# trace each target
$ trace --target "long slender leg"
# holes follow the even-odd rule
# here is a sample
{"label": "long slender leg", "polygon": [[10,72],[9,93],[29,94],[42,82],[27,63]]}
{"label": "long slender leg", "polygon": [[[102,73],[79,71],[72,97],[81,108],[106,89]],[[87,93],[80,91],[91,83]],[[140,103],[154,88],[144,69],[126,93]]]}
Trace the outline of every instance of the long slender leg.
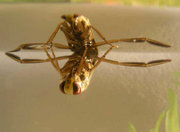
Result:
{"label": "long slender leg", "polygon": [[102,57],[98,58],[99,59],[96,64],[95,64],[93,68],[90,69],[90,71],[91,71],[97,67],[104,59],[107,54],[115,47],[113,46],[111,46],[104,54]]}
{"label": "long slender leg", "polygon": [[172,46],[169,45],[164,43],[154,40],[147,38],[143,37],[141,38],[134,38],[120,39],[108,40],[100,42],[97,42],[94,46],[93,44],[94,47],[101,46],[107,44],[107,42],[110,43],[125,42],[135,42],[133,43],[139,42],[137,43],[142,42],[148,42],[150,44],[163,47],[167,47],[167,48]]}
{"label": "long slender leg", "polygon": [[[25,44],[22,44],[18,46],[18,47],[13,50],[7,52],[16,52],[22,50],[20,49],[29,50],[43,50],[43,47],[44,43],[29,43]],[[52,43],[52,46],[56,48],[65,49],[70,49],[70,47],[59,43]],[[48,50],[50,47],[47,47]]]}
{"label": "long slender leg", "polygon": [[[120,62],[108,59],[103,58],[102,61],[108,63],[118,65],[124,66],[137,67],[148,67],[162,64],[172,61],[170,59],[158,60],[154,60],[147,63],[143,62]],[[101,59],[100,57],[99,60]]]}
{"label": "long slender leg", "polygon": [[47,42],[44,44],[52,43],[53,40],[58,32],[60,28],[63,23],[64,22],[62,22],[58,24],[55,30],[51,35]]}
{"label": "long slender leg", "polygon": [[51,57],[47,50],[45,45],[43,45],[44,50],[50,61],[54,68],[62,75],[61,71],[60,70],[57,66],[58,65],[54,64],[53,58],[51,58]]}
{"label": "long slender leg", "polygon": [[[58,63],[56,59],[55,60],[55,64],[54,62],[47,50],[46,44],[47,45],[50,43],[51,44],[53,40],[60,28],[63,23],[59,23],[55,30],[51,35],[47,42],[43,45],[43,48],[51,63],[56,70],[62,75],[62,73],[58,64],[57,66],[57,62]],[[52,47],[50,47],[51,49],[51,53],[52,51]],[[53,55],[55,54],[53,53],[52,53]],[[55,56],[54,57],[55,59]]]}
{"label": "long slender leg", "polygon": [[106,40],[104,36],[94,27],[91,25],[92,29],[96,31],[96,32],[104,41],[103,40],[104,44],[108,44],[108,45],[112,46],[112,44]]}
{"label": "long slender leg", "polygon": [[58,70],[61,75],[62,75],[62,72],[58,62],[55,55],[54,51],[52,47],[50,47],[50,51],[51,50],[53,56],[53,60],[54,60]]}
{"label": "long slender leg", "polygon": [[[39,63],[50,62],[50,60],[48,59],[22,59],[18,56],[10,53],[7,53],[5,54],[14,60],[20,63]],[[69,56],[62,56],[54,58],[53,60],[56,59],[56,60],[60,60],[72,58],[74,57],[70,55],[71,56],[67,55]]]}
{"label": "long slender leg", "polygon": [[[16,52],[22,50],[20,49],[31,50],[42,50],[42,49],[44,50],[44,43],[30,43],[26,44],[22,44],[20,45],[15,49],[8,52],[6,52],[6,55],[13,59],[18,61],[21,62],[25,62],[23,61],[25,60],[21,61],[17,58],[19,57],[10,53],[11,52]],[[46,49],[45,52],[49,53],[48,52],[47,49],[51,49],[51,52],[53,52],[52,55],[53,53],[54,58],[56,58],[53,51],[51,47],[50,46],[62,49],[70,49],[70,47],[62,44],[57,43],[53,43],[50,45],[46,45]],[[37,59],[31,59],[29,60],[28,61],[28,62],[33,63],[41,63],[41,60]],[[55,60],[56,64],[55,66],[55,64],[51,64],[53,65],[58,72],[59,72],[59,69],[57,69],[57,60],[55,59],[53,59],[51,58],[49,54],[48,54],[51,59],[50,58],[51,63],[53,63],[53,60]]]}
{"label": "long slender leg", "polygon": [[72,49],[68,46],[63,44],[57,43],[52,43],[52,46],[56,48],[63,49]]}

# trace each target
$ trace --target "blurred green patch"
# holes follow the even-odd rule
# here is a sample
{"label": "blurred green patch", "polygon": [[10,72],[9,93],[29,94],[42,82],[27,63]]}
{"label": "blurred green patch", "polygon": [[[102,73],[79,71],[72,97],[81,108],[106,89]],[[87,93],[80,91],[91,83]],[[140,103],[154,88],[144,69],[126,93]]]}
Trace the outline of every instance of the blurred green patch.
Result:
{"label": "blurred green patch", "polygon": [[164,110],[160,115],[156,123],[155,128],[151,129],[150,132],[159,132],[159,131],[161,124],[162,121],[165,115],[165,114]]}
{"label": "blurred green patch", "polygon": [[179,82],[180,78],[180,72],[175,72],[174,75],[176,78],[176,80],[174,80],[175,84],[179,86],[180,86],[180,80]]}
{"label": "blurred green patch", "polygon": [[113,4],[131,5],[143,5],[150,6],[148,5],[153,6],[180,6],[180,0],[0,0],[0,2],[79,2],[83,3],[81,2],[90,3],[98,3]]}
{"label": "blurred green patch", "polygon": [[133,124],[129,123],[128,126],[129,132],[136,132],[136,130]]}
{"label": "blurred green patch", "polygon": [[166,125],[165,123],[166,128],[166,132],[180,132],[179,120],[178,111],[178,104],[176,96],[173,90],[169,90],[169,105],[170,103],[168,111],[166,113]]}
{"label": "blurred green patch", "polygon": [[[180,132],[179,116],[178,113],[178,104],[176,95],[172,89],[170,89],[169,92],[169,107],[167,111],[168,112],[162,112],[157,121],[155,125],[155,128],[151,129],[150,132],[159,132],[162,122],[165,116],[165,128],[166,132]],[[129,124],[129,132],[137,132],[135,128],[132,124]]]}

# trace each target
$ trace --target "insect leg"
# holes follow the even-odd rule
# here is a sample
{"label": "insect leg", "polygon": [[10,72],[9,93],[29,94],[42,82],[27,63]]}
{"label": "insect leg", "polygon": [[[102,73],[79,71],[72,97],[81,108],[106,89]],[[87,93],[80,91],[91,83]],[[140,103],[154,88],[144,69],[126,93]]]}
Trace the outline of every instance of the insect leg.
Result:
{"label": "insect leg", "polygon": [[[44,45],[43,44],[43,48],[51,63],[56,70],[62,75],[62,73],[60,69],[57,65],[57,60],[55,59],[56,64],[55,62],[54,64],[54,59],[52,58],[51,57],[47,50],[46,46]],[[51,50],[51,52],[52,52],[52,51]]]}
{"label": "insect leg", "polygon": [[147,38],[143,37],[141,38],[133,38],[121,39],[107,40],[106,41],[108,42],[101,41],[103,42],[98,42],[94,45],[92,46],[98,47],[96,46],[101,46],[107,44],[107,42],[110,43],[125,42],[132,42],[136,43],[139,42],[137,43],[142,42],[146,42],[153,45],[164,47],[172,47],[169,45],[164,43],[154,40]]}
{"label": "insect leg", "polygon": [[42,49],[42,47],[43,43],[29,43],[25,44],[22,44],[18,46],[18,47],[13,50],[7,52],[16,52],[22,50],[20,49],[24,49],[27,50],[25,49],[34,50],[38,50]]}
{"label": "insect leg", "polygon": [[[59,23],[55,30],[51,35],[47,42],[43,44],[43,48],[51,63],[56,70],[62,75],[62,73],[58,64],[57,60],[55,58],[55,55],[53,51],[51,46],[50,46],[52,54],[54,58],[54,59],[52,59],[49,53],[48,53],[46,45],[48,45],[50,43],[51,45],[53,40],[60,28],[63,23]],[[54,62],[55,60],[55,64]]]}
{"label": "insect leg", "polygon": [[[6,55],[15,60],[21,63],[40,63],[44,62],[43,60],[39,59],[29,59],[23,60],[19,59],[19,57],[15,55],[10,53],[11,52],[16,52],[22,50],[20,49],[29,50],[44,50],[43,45],[45,44],[43,43],[30,43],[26,44],[22,44],[20,45],[15,49],[8,52],[6,52]],[[49,44],[45,46],[47,47],[45,48],[50,49],[50,46],[58,48],[63,49],[70,49],[70,47],[59,43],[53,43],[50,45]]]}
{"label": "insect leg", "polygon": [[[43,50],[43,44],[45,43],[29,43],[25,44],[22,44],[18,46],[18,47],[13,50],[7,52],[16,52],[22,50],[20,49],[29,50]],[[70,47],[59,43],[52,43],[52,46],[56,48],[65,49],[70,49]],[[47,47],[48,50],[50,47]]]}
{"label": "insect leg", "polygon": [[[20,63],[39,63],[50,62],[50,60],[48,59],[22,59],[18,56],[11,53],[7,53],[5,54],[14,60]],[[61,57],[57,57],[54,59],[61,60],[70,58],[73,56],[59,56]]]}
{"label": "insect leg", "polygon": [[97,67],[104,59],[107,54],[115,47],[113,46],[111,46],[104,54],[102,57],[98,58],[98,59],[97,63],[93,66],[94,67],[89,70],[91,71]]}
{"label": "insect leg", "polygon": [[53,40],[58,32],[60,28],[63,23],[62,21],[61,23],[59,23],[54,31],[51,35],[47,42],[44,44],[52,43]]}
{"label": "insect leg", "polygon": [[[172,61],[170,59],[158,60],[154,60],[147,63],[143,62],[120,62],[108,59],[103,58],[102,61],[108,63],[118,65],[124,66],[137,67],[148,67],[162,64]],[[100,57],[99,60],[101,59]]]}
{"label": "insect leg", "polygon": [[113,46],[112,45],[109,41],[107,41],[103,35],[94,27],[91,25],[91,28],[105,41],[103,41],[105,45],[106,44]]}
{"label": "insect leg", "polygon": [[53,58],[58,69],[58,70],[62,76],[62,72],[58,62],[54,53],[54,51],[52,47],[50,47],[51,53],[52,51]]}
{"label": "insect leg", "polygon": [[72,49],[68,46],[63,44],[57,43],[52,43],[52,46],[56,48],[63,49]]}

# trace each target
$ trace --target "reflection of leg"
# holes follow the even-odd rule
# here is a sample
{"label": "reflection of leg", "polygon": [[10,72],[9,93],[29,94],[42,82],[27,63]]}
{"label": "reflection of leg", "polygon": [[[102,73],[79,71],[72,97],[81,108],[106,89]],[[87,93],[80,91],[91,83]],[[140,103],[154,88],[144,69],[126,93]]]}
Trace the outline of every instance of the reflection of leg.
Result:
{"label": "reflection of leg", "polygon": [[[158,60],[151,61],[147,63],[143,62],[120,62],[116,61],[103,58],[102,61],[108,63],[118,65],[124,66],[139,67],[148,67],[158,65],[172,61],[170,59]],[[101,59],[100,57],[99,60]]]}
{"label": "reflection of leg", "polygon": [[146,42],[153,45],[164,47],[171,47],[171,46],[161,42],[147,38],[128,38],[126,39],[121,39],[107,40],[104,42],[105,41],[99,42],[98,42],[94,45],[95,47],[107,44],[107,42],[110,43],[125,42],[135,42],[133,43],[139,42],[137,43],[142,42]]}
{"label": "reflection of leg", "polygon": [[[48,59],[22,59],[18,56],[10,53],[7,53],[5,54],[14,60],[20,63],[39,63],[50,62],[50,60]],[[72,56],[59,56],[61,57],[57,57],[54,59],[59,60],[60,60],[72,58]]]}
{"label": "reflection of leg", "polygon": [[99,58],[99,59],[92,69],[89,70],[91,71],[97,67],[103,60],[108,53],[115,47],[113,46],[111,46],[104,54],[103,56]]}

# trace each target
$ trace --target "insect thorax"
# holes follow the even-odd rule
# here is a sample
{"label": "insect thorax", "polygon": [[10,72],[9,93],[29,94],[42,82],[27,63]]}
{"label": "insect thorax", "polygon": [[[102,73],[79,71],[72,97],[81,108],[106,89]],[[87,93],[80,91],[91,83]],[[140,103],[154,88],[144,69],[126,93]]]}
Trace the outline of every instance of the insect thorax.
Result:
{"label": "insect thorax", "polygon": [[81,15],[65,15],[61,17],[65,20],[63,23],[61,27],[61,29],[64,33],[68,42],[69,46],[73,48],[80,47],[86,45],[91,45],[95,43],[91,29],[91,25],[88,18],[85,17]]}
{"label": "insect thorax", "polygon": [[[79,15],[66,15],[61,17],[64,19],[66,19],[65,20],[61,28],[65,35],[71,50],[74,52],[72,56],[75,58],[73,58],[68,60],[68,61],[61,70],[63,74],[63,77],[60,85],[61,91],[67,94],[79,94],[79,93],[84,91],[88,87],[90,80],[91,75],[92,73],[90,69],[94,66],[97,61],[98,52],[97,48],[92,47],[93,43],[94,45],[95,43],[91,29],[91,26],[89,21],[86,17]],[[83,63],[80,67],[80,63],[85,50],[85,46],[87,49],[88,47],[86,55],[84,57]]]}

